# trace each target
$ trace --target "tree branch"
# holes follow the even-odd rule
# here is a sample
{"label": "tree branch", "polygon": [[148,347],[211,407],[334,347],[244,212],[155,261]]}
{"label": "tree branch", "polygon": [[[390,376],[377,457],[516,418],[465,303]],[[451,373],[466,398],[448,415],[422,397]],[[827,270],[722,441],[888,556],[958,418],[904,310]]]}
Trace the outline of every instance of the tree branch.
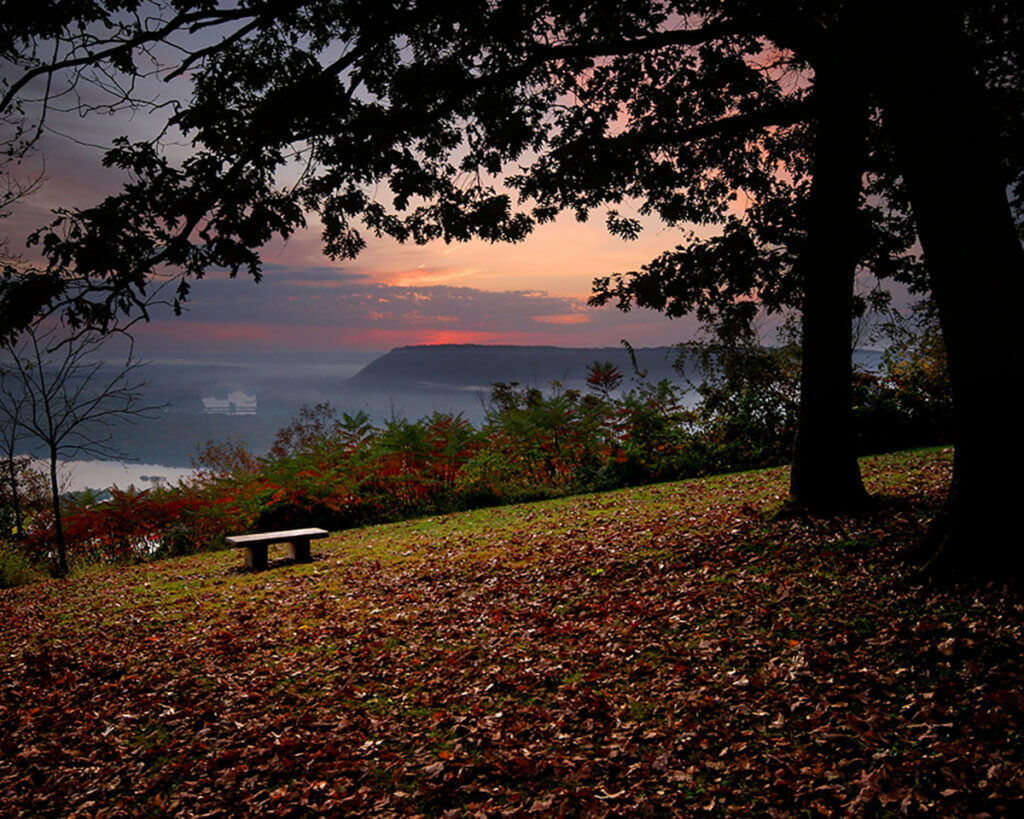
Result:
{"label": "tree branch", "polygon": [[50,62],[28,70],[10,85],[0,101],[0,111],[6,110],[21,90],[35,78],[44,75],[52,75],[63,70],[98,64],[131,55],[134,50],[146,44],[162,40],[171,34],[197,22],[208,21],[219,24],[255,16],[250,9],[235,9],[227,11],[212,12],[208,11],[177,15],[162,26],[153,30],[140,32],[131,37],[104,50],[89,52],[83,55]]}
{"label": "tree branch", "polygon": [[812,96],[795,101],[785,101],[777,105],[753,112],[732,115],[703,124],[680,129],[676,131],[662,130],[655,132],[638,131],[625,133],[611,138],[615,142],[625,145],[650,146],[680,145],[704,138],[742,133],[774,126],[782,127],[795,124],[808,119],[814,113],[814,102]]}
{"label": "tree branch", "polygon": [[712,40],[718,40],[733,36],[759,34],[750,26],[735,21],[711,23],[696,29],[688,29],[654,32],[643,37],[575,44],[558,44],[541,46],[535,50],[534,55],[541,61],[563,59],[569,57],[591,57],[612,56],[639,53],[675,46],[699,45]]}

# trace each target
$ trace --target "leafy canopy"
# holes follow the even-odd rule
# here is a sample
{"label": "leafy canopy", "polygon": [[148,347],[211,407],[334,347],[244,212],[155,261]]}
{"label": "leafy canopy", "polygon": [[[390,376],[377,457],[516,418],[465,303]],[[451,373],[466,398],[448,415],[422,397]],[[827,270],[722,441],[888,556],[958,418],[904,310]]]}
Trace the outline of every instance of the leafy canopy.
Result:
{"label": "leafy canopy", "polygon": [[[247,0],[239,3],[108,1],[24,9],[0,34],[0,51],[15,79],[4,81],[0,112],[13,121],[34,83],[71,84],[100,75],[115,107],[147,104],[131,90],[136,79],[187,79],[187,91],[167,109],[165,139],[119,139],[104,159],[128,179],[122,190],[92,207],[59,209],[52,224],[35,234],[50,267],[31,276],[9,266],[0,287],[8,331],[40,309],[62,309],[73,323],[108,324],[121,314],[145,313],[157,271],[176,276],[175,307],[188,297],[190,282],[213,267],[260,278],[259,249],[276,236],[287,237],[318,213],[326,253],[337,260],[357,256],[370,236],[391,236],[403,241],[518,240],[565,209],[583,220],[602,207],[609,231],[632,238],[647,217],[701,229],[638,272],[595,281],[595,302],[635,303],[677,315],[696,310],[702,318],[750,318],[756,300],[771,310],[798,303],[799,284],[790,273],[802,239],[811,163],[809,143],[816,115],[815,72],[850,52],[847,3],[672,2],[668,0],[510,3],[502,0],[458,0],[448,3]],[[863,205],[863,263],[880,275],[914,276],[913,232],[874,108],[875,139]],[[1008,39],[990,33],[1020,16],[1004,5],[975,14],[990,84],[1000,84],[1006,105],[1019,98],[1019,78],[1007,68]],[[168,147],[176,133],[190,146],[184,158]]]}

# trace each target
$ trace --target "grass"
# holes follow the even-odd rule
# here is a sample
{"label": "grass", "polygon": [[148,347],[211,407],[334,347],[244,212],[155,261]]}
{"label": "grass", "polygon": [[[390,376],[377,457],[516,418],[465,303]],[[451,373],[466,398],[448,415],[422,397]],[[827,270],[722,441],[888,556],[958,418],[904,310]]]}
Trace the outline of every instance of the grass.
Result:
{"label": "grass", "polygon": [[992,587],[965,594],[916,585],[900,558],[940,502],[949,474],[950,452],[926,451],[865,459],[862,472],[879,501],[875,512],[821,521],[773,514],[785,497],[787,471],[770,470],[441,516],[338,533],[314,544],[314,563],[247,573],[236,550],[191,556],[0,591],[0,797],[12,815],[49,815],[62,812],[500,815],[504,813],[631,815],[1014,814],[1021,806],[1024,703],[1021,694],[1022,606],[1013,592]]}

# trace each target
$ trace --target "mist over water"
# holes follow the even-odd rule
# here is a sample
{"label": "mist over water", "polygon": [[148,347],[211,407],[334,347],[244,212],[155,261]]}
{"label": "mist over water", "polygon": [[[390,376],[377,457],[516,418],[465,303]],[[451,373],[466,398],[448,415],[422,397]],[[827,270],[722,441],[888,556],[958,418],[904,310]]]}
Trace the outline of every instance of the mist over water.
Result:
{"label": "mist over water", "polygon": [[[145,401],[165,406],[155,418],[115,427],[114,436],[118,448],[140,462],[188,468],[198,446],[207,441],[241,440],[256,454],[267,452],[278,430],[288,424],[302,406],[329,402],[339,414],[366,413],[376,425],[395,418],[418,419],[436,412],[458,414],[477,425],[483,422],[493,382],[505,381],[546,389],[554,379],[568,388],[584,390],[588,363],[614,358],[626,374],[632,369],[622,348],[582,349],[445,345],[398,348],[369,362],[312,354],[211,361],[163,360],[151,363],[144,372],[150,382]],[[645,366],[659,366],[656,379],[671,374],[663,347],[655,354],[644,350]]]}
{"label": "mist over water", "polygon": [[[587,366],[596,361],[613,361],[624,375],[622,391],[636,387],[638,377],[624,348],[493,347],[476,345],[441,345],[397,348],[368,362],[314,354],[211,361],[163,360],[148,364],[143,373],[149,381],[144,403],[164,405],[154,418],[119,424],[111,429],[116,447],[136,463],[121,464],[115,461],[76,461],[67,468],[68,489],[103,488],[110,486],[145,488],[154,484],[142,478],[162,477],[171,484],[188,475],[198,448],[208,441],[242,440],[255,455],[267,452],[278,430],[287,425],[302,406],[329,402],[339,414],[364,412],[378,425],[395,418],[418,419],[436,412],[459,414],[476,426],[484,420],[493,382],[512,382],[547,390],[551,381],[560,381],[562,388],[586,391]],[[637,362],[651,384],[667,378],[683,385],[700,379],[695,370],[682,376],[671,367],[676,355],[670,347],[636,349]],[[859,366],[877,370],[879,353],[859,350],[855,357]],[[689,404],[698,399],[692,390],[684,400]]]}
{"label": "mist over water", "polygon": [[[159,485],[173,485],[193,474],[193,469],[161,465],[99,460],[86,461],[77,460],[73,461],[60,461],[58,467],[58,480],[62,491],[75,492],[87,489],[101,490],[116,487],[123,490],[132,486],[136,489],[147,489]],[[35,469],[48,474],[49,463],[35,459],[33,465]]]}

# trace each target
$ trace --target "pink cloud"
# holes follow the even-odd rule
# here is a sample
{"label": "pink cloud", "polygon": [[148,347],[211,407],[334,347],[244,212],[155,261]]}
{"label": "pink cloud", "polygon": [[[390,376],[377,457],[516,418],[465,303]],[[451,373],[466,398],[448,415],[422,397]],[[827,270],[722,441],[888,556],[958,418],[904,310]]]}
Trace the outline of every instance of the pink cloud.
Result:
{"label": "pink cloud", "polygon": [[636,345],[657,346],[691,338],[696,323],[689,319],[670,321],[660,314],[640,309],[626,314],[611,308],[590,308],[580,300],[534,291],[486,291],[466,287],[426,286],[411,288],[383,285],[343,271],[269,270],[262,284],[213,278],[197,283],[187,312],[180,318],[162,316],[136,329],[139,353],[148,358],[201,357],[223,353],[240,355],[284,352],[337,353],[347,350],[377,352],[408,344],[477,343],[571,346],[616,346],[623,337]]}
{"label": "pink cloud", "polygon": [[559,325],[566,325],[585,324],[590,322],[590,317],[583,313],[570,313],[566,314],[532,316],[532,321],[539,323]]}
{"label": "pink cloud", "polygon": [[473,277],[478,271],[471,269],[445,268],[416,268],[416,269],[393,272],[385,272],[377,274],[373,277],[384,284],[400,287],[418,287],[450,284]]}

